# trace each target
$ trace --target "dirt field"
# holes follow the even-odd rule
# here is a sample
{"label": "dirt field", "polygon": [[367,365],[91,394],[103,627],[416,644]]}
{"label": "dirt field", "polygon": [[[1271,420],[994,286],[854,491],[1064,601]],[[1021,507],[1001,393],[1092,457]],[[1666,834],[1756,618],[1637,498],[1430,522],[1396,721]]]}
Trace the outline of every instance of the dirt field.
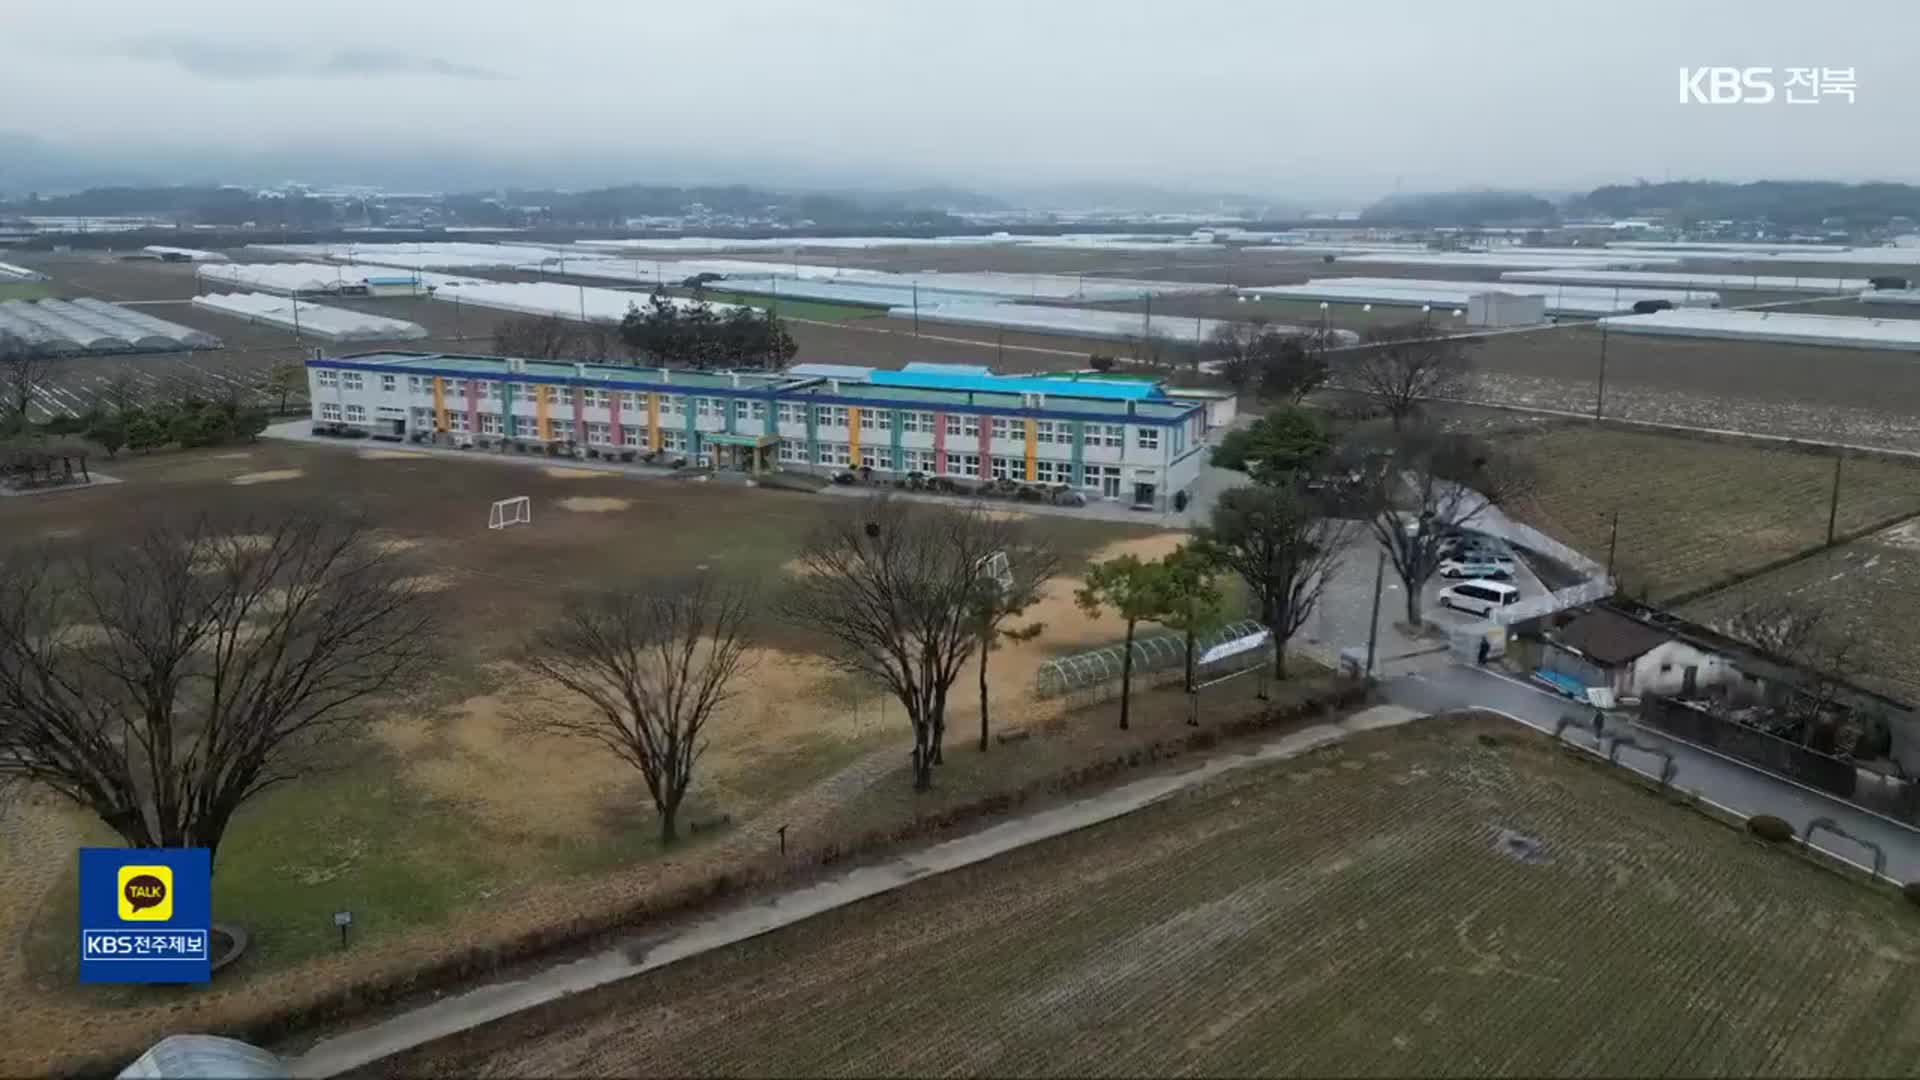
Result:
{"label": "dirt field", "polygon": [[[1118,820],[923,883],[572,1001],[534,1011],[375,1067],[379,1075],[1375,1075],[1910,1074],[1920,1066],[1920,975],[1911,906],[1660,798],[1505,721],[1456,719],[1373,733],[1273,768],[1249,772]],[[1537,843],[1529,856],[1507,846],[1513,836]]]}
{"label": "dirt field", "polygon": [[[1537,479],[1535,495],[1515,509],[1515,514],[1599,561],[1605,562],[1614,511],[1620,512],[1615,570],[1628,592],[1657,600],[1704,586],[1825,542],[1834,459],[1795,451],[1568,424],[1516,439],[1509,448],[1535,463]],[[1837,529],[1843,534],[1904,514],[1920,513],[1920,466],[1853,457],[1843,467]]]}
{"label": "dirt field", "polygon": [[[33,1003],[0,1016],[0,1072],[34,1071],[70,1048],[158,1029],[212,1026],[373,970],[401,969],[448,950],[635,898],[765,851],[773,824],[788,823],[812,843],[838,807],[876,785],[908,786],[902,713],[811,654],[803,632],[763,620],[747,690],[732,713],[715,721],[685,820],[728,815],[732,824],[669,855],[656,846],[652,811],[636,774],[589,745],[527,733],[521,721],[558,700],[505,661],[523,633],[559,610],[566,588],[701,566],[772,585],[805,531],[841,500],[571,469],[501,465],[364,446],[319,447],[267,441],[242,449],[129,457],[95,463],[122,484],[7,501],[7,543],[130,535],[150,515],[185,507],[262,512],[319,499],[345,513],[364,512],[442,603],[445,655],[435,675],[325,771],[267,794],[241,812],[220,851],[214,907],[254,933],[251,951],[214,989],[181,996],[73,984],[74,843],[113,841],[88,817],[43,797],[0,820],[0,999]],[[1023,706],[1041,660],[1119,636],[1114,620],[1089,620],[1070,604],[1074,580],[1061,580],[1043,605],[1047,631],[1034,643],[994,654],[994,685],[1003,731],[1048,720],[1056,711]],[[1076,564],[1100,551],[1158,553],[1178,542],[1176,535],[1091,520],[1048,516],[1043,524]],[[490,501],[522,493],[533,498],[533,526],[497,532],[484,528]],[[342,954],[326,914],[347,906],[355,911],[356,948]],[[1008,765],[1044,739],[1006,748]],[[953,721],[963,727],[973,698],[964,696]],[[1072,725],[1106,726],[1105,712]]]}
{"label": "dirt field", "polygon": [[1684,609],[1684,614],[1709,624],[1753,602],[1787,598],[1829,611],[1843,629],[1859,635],[1860,647],[1855,660],[1861,668],[1859,680],[1871,688],[1907,700],[1920,700],[1920,634],[1914,633],[1913,614],[1920,609],[1920,523],[1911,521],[1813,556],[1799,563],[1759,576],[1704,598]]}

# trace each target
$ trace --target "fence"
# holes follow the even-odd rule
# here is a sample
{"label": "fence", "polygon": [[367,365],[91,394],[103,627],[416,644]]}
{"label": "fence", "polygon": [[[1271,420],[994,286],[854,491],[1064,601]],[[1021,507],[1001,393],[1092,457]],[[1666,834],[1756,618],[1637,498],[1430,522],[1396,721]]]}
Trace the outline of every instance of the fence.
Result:
{"label": "fence", "polygon": [[1697,706],[1663,697],[1648,697],[1641,703],[1641,720],[1652,727],[1819,789],[1851,800],[1858,780],[1854,763],[1822,754],[1764,732],[1719,717]]}
{"label": "fence", "polygon": [[[1042,699],[1085,692],[1096,692],[1119,681],[1124,666],[1126,646],[1121,643],[1047,661],[1037,672],[1035,692]],[[1133,676],[1151,685],[1150,676],[1173,669],[1184,669],[1185,639],[1183,634],[1163,633],[1137,636],[1133,643]],[[1264,655],[1258,648],[1232,655],[1216,663],[1201,663],[1199,659],[1219,647],[1264,633],[1265,628],[1254,620],[1241,620],[1197,637],[1195,644],[1196,667],[1202,674],[1245,666],[1249,657],[1256,662]]]}

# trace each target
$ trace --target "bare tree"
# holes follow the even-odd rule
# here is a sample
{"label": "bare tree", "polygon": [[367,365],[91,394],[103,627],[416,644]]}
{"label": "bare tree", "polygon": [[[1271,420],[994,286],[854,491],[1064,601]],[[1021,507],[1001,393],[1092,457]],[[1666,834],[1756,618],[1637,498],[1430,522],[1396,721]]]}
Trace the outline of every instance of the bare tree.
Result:
{"label": "bare tree", "polygon": [[658,814],[663,845],[677,841],[676,818],[706,744],[705,729],[717,711],[732,697],[732,682],[745,666],[749,604],[745,591],[724,587],[705,574],[687,580],[648,583],[569,597],[564,616],[534,635],[522,653],[525,665],[591,705],[587,715],[547,710],[533,721],[539,727],[553,733],[596,741],[640,771]]}
{"label": "bare tree", "polygon": [[777,604],[782,617],[824,638],[831,663],[885,685],[904,707],[913,733],[912,763],[916,790],[931,788],[933,766],[940,760],[948,692],[981,641],[976,613],[982,596],[993,586],[989,556],[1020,546],[1021,523],[993,516],[976,507],[961,509],[882,496],[849,502],[804,543],[795,582]]}
{"label": "bare tree", "polygon": [[1423,401],[1437,397],[1455,396],[1464,390],[1471,363],[1463,341],[1446,335],[1445,328],[1423,320],[1375,328],[1367,334],[1367,347],[1350,352],[1345,367],[1345,380],[1375,400],[1388,414],[1396,431],[1404,427],[1408,419],[1417,415]]}
{"label": "bare tree", "polygon": [[24,340],[12,334],[0,330],[0,423],[13,430],[23,429],[28,424],[28,412],[51,372],[51,360]]}
{"label": "bare tree", "polygon": [[1285,646],[1311,616],[1357,527],[1355,522],[1329,517],[1322,501],[1298,493],[1292,486],[1251,485],[1224,491],[1213,511],[1209,527],[1200,532],[1201,541],[1213,558],[1244,581],[1259,612],[1260,621],[1272,635],[1274,678],[1285,679]]}
{"label": "bare tree", "polygon": [[1844,625],[1830,610],[1790,597],[1767,597],[1750,602],[1721,619],[1715,629],[1752,646],[1791,667],[1796,675],[1791,685],[1772,688],[1762,722],[1771,732],[1809,744],[1823,726],[1835,722],[1847,711],[1843,704],[1847,683],[1860,669],[1865,640],[1857,628]]}
{"label": "bare tree", "polygon": [[356,731],[383,697],[423,670],[433,633],[428,598],[359,523],[319,512],[217,523],[204,515],[178,527],[159,522],[138,536],[90,550],[14,552],[0,566],[0,783],[41,785],[94,812],[132,847],[200,846],[216,850],[235,812],[253,797],[315,768],[319,744]]}
{"label": "bare tree", "polygon": [[1327,369],[1321,349],[1314,345],[1318,336],[1287,333],[1272,328],[1262,317],[1240,322],[1226,323],[1217,328],[1207,343],[1207,352],[1218,364],[1221,375],[1237,390],[1254,390],[1261,397],[1282,398],[1296,405],[1326,381]]}
{"label": "bare tree", "polygon": [[1420,624],[1423,588],[1439,569],[1443,541],[1473,524],[1491,509],[1514,502],[1530,490],[1530,473],[1521,462],[1500,454],[1469,435],[1416,429],[1395,432],[1381,443],[1358,439],[1343,450],[1367,482],[1367,523],[1405,589],[1405,612],[1408,625]]}
{"label": "bare tree", "polygon": [[568,321],[556,316],[520,315],[504,319],[495,324],[492,335],[495,350],[502,354],[523,358],[546,359],[570,357],[577,351],[580,335],[578,328]]}

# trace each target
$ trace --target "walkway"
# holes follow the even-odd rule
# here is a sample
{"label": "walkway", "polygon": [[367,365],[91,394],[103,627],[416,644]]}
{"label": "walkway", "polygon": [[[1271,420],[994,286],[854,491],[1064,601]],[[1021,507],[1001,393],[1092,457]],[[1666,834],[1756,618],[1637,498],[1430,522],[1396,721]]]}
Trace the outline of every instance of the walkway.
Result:
{"label": "walkway", "polygon": [[[1896,882],[1920,881],[1920,831],[1832,796],[1639,725],[1612,719],[1608,733],[1629,734],[1640,743],[1659,746],[1671,754],[1676,768],[1674,784],[1746,817],[1766,813],[1785,819],[1803,833],[1810,820],[1823,817],[1834,820],[1851,833],[1880,845],[1886,856],[1885,875]],[[1562,715],[1590,719],[1590,709],[1516,679],[1477,668],[1457,665],[1392,680],[1383,686],[1385,700],[1427,712],[1477,707],[1496,710],[1551,734]],[[1815,847],[1863,867],[1871,864],[1871,853],[1858,845],[1823,831],[1814,838]],[[1631,764],[1644,770],[1651,762],[1644,754]],[[1635,756],[1629,749],[1622,760]]]}
{"label": "walkway", "polygon": [[727,910],[673,933],[638,938],[574,962],[558,965],[524,978],[495,983],[421,1007],[358,1030],[322,1040],[287,1063],[293,1077],[326,1077],[366,1066],[384,1058],[525,1010],[663,967],[901,887],[919,879],[972,865],[1006,852],[1117,818],[1241,768],[1289,759],[1363,731],[1406,723],[1419,714],[1385,705],[1330,723],[1310,726],[1245,752],[1221,755],[1185,771],[1145,778],[1076,802],[1017,819],[913,853],[844,872],[810,886]]}

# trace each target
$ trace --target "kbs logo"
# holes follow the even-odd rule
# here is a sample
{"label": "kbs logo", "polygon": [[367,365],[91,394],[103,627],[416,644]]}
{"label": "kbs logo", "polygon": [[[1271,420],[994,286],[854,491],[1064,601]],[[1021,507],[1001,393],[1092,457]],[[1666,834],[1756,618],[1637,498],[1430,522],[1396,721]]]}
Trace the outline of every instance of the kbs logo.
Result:
{"label": "kbs logo", "polygon": [[1743,105],[1767,105],[1779,100],[1795,105],[1818,104],[1823,97],[1843,97],[1849,105],[1854,102],[1856,80],[1854,68],[1786,68],[1784,80],[1776,78],[1774,67],[1726,67],[1679,68],[1679,100],[1680,104]]}
{"label": "kbs logo", "polygon": [[173,915],[173,869],[163,865],[127,865],[117,868],[118,889],[117,906],[119,918],[126,921],[170,921]]}

